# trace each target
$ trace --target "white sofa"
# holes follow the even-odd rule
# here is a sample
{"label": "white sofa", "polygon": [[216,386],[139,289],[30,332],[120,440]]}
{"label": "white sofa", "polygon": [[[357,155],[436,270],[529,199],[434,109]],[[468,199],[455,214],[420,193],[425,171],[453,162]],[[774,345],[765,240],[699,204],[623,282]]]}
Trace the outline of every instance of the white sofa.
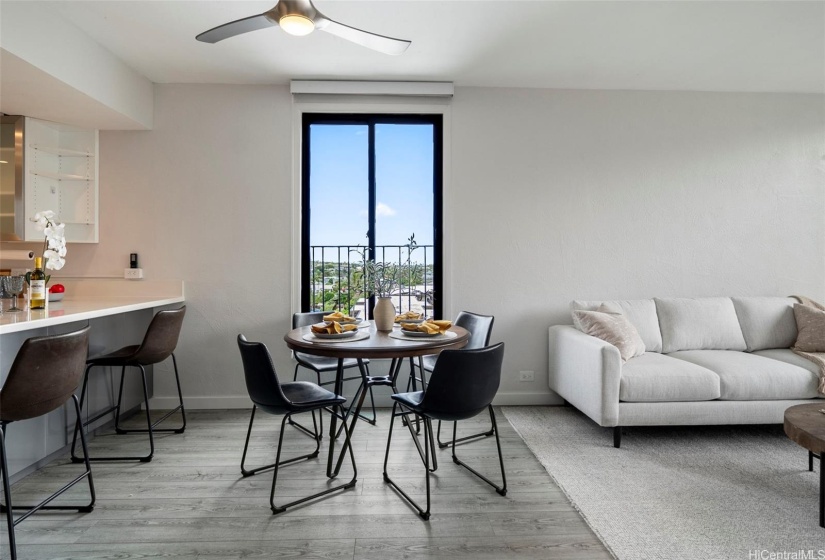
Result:
{"label": "white sofa", "polygon": [[614,427],[614,447],[621,446],[621,426],[740,424],[782,424],[784,411],[790,406],[817,400],[818,366],[790,350],[796,339],[797,329],[793,309],[796,299],[783,297],[714,298],[676,298],[612,301],[573,301],[570,309],[596,310],[603,303],[619,308],[638,331],[646,347],[645,353],[622,363],[618,348],[604,341],[586,334],[569,325],[551,326],[549,332],[549,387],[601,426]]}

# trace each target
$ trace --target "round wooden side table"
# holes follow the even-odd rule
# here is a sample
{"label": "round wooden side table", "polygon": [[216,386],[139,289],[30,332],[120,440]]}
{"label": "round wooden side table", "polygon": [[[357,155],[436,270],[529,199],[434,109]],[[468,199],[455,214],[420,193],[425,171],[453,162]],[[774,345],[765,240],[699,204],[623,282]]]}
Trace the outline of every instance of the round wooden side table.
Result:
{"label": "round wooden side table", "polygon": [[809,471],[813,471],[813,457],[818,457],[820,461],[819,526],[825,528],[825,468],[823,468],[823,458],[825,454],[825,401],[817,403],[797,405],[786,409],[784,416],[784,431],[791,440],[809,451]]}

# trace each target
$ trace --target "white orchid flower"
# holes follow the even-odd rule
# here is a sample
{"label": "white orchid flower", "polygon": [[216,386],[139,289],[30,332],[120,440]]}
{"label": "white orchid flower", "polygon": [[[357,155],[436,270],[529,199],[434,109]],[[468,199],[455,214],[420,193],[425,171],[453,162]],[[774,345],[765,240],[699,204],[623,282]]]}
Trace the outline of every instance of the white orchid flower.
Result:
{"label": "white orchid flower", "polygon": [[45,267],[52,270],[61,270],[65,264],[64,258],[67,253],[65,234],[65,225],[56,220],[56,213],[50,210],[46,210],[35,214],[31,220],[36,222],[36,229],[45,233],[43,257],[45,261]]}
{"label": "white orchid flower", "polygon": [[44,230],[45,235],[48,237],[64,237],[64,233],[65,225],[61,223],[57,222],[51,222]]}
{"label": "white orchid flower", "polygon": [[65,238],[57,238],[51,237],[47,239],[47,244],[49,249],[58,249],[65,246]]}

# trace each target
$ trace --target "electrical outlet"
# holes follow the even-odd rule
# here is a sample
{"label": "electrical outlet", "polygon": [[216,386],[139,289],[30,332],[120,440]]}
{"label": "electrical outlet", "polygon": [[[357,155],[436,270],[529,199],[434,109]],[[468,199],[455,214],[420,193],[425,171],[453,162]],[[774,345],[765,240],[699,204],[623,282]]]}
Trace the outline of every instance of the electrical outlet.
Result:
{"label": "electrical outlet", "polygon": [[534,382],[535,380],[535,376],[534,371],[519,371],[519,381],[522,382]]}
{"label": "electrical outlet", "polygon": [[124,279],[143,279],[143,272],[142,268],[125,268],[124,271]]}

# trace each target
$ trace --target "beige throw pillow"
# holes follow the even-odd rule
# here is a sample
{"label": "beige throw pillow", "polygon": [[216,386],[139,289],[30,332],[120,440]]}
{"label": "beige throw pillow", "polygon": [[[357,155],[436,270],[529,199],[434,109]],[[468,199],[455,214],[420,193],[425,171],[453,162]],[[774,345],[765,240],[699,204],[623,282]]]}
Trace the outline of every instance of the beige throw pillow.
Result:
{"label": "beige throw pillow", "polygon": [[637,330],[623,314],[612,312],[603,305],[596,311],[577,310],[573,312],[573,318],[574,324],[580,331],[603,340],[615,346],[619,349],[623,362],[633,357],[641,355],[645,352],[645,346]]}
{"label": "beige throw pillow", "polygon": [[803,352],[825,352],[825,312],[810,306],[799,304],[794,304],[793,309],[797,325],[798,333],[794,349]]}

